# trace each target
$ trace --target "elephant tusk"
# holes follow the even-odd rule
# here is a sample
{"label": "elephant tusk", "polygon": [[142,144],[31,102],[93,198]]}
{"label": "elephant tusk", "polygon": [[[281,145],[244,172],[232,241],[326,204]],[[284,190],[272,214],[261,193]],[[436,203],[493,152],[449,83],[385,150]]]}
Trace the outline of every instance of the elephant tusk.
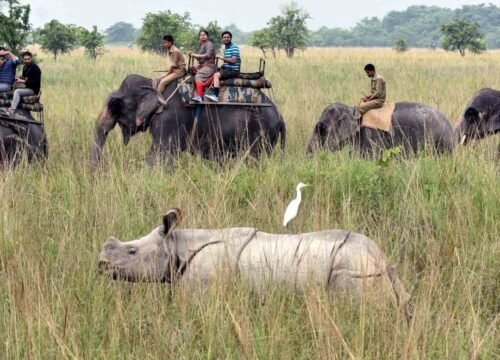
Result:
{"label": "elephant tusk", "polygon": [[464,135],[463,136],[460,142],[460,145],[464,145],[466,140],[466,137],[468,136]]}

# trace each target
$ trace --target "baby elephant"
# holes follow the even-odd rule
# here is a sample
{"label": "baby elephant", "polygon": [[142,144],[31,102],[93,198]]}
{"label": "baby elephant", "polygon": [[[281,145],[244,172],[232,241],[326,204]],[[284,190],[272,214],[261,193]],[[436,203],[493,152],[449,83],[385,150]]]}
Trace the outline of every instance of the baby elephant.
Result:
{"label": "baby elephant", "polygon": [[385,256],[372,240],[363,235],[343,230],[331,230],[300,234],[268,234],[253,228],[232,228],[208,230],[202,229],[175,229],[182,217],[182,212],[175,208],[168,211],[163,220],[163,225],[156,228],[149,234],[139,239],[127,242],[122,242],[113,237],[108,238],[100,254],[98,266],[101,273],[112,278],[130,281],[165,282],[175,285],[180,283],[199,284],[208,284],[211,280],[229,275],[246,282],[252,290],[262,292],[271,284],[278,284],[294,291],[303,292],[310,284],[324,286],[330,294],[348,293],[358,297],[369,288],[378,292],[388,288],[393,292],[408,321],[411,317],[409,306],[410,297],[400,282],[393,266],[387,263]]}

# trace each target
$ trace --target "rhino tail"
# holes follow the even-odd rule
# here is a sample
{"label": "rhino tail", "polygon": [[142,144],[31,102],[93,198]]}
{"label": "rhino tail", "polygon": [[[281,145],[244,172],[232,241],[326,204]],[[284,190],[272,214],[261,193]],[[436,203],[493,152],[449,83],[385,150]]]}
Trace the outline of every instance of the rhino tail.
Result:
{"label": "rhino tail", "polygon": [[173,208],[169,210],[166,213],[163,218],[164,229],[164,233],[167,234],[173,230],[177,225],[179,225],[182,220],[182,211],[178,208]]}
{"label": "rhino tail", "polygon": [[392,285],[393,290],[396,296],[398,307],[402,309],[404,313],[408,326],[413,316],[411,308],[411,297],[406,291],[404,287],[401,283],[396,271],[395,265],[387,264],[387,273],[389,278]]}

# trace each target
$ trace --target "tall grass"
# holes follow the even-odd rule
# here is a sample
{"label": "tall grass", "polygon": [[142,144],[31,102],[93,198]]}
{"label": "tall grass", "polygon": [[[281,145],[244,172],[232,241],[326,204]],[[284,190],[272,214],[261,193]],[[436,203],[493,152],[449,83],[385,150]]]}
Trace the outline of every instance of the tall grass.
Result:
{"label": "tall grass", "polygon": [[[387,80],[389,101],[409,100],[434,105],[454,122],[474,92],[485,86],[500,88],[498,52],[462,57],[441,52],[411,51],[400,55],[386,49],[311,49],[291,60],[281,56],[267,60],[267,76],[274,85],[272,93],[288,126],[287,152],[274,154],[249,167],[236,160],[221,166],[184,153],[172,169],[150,168],[143,162],[151,141],[148,133],[138,135],[124,148],[119,130],[112,132],[105,147],[104,168],[93,174],[87,166],[94,122],[108,93],[117,87],[127,74],[136,73],[148,76],[167,67],[165,59],[128,49],[112,49],[94,63],[78,52],[55,61],[40,54],[50,156],[44,164],[22,166],[0,173],[0,352],[4,358],[345,358],[499,358],[499,309],[500,170],[497,156],[498,136],[458,149],[452,155],[435,158],[424,154],[418,158],[390,161],[386,166],[349,156],[347,152],[321,153],[309,160],[304,153],[308,137],[323,108],[334,100],[354,105],[370,85],[362,70],[364,63],[374,62]],[[299,297],[273,289],[263,298],[248,295],[240,284],[218,284],[202,295],[179,289],[171,294],[166,285],[114,282],[97,274],[96,261],[101,246],[109,234],[124,240],[136,239],[158,225],[165,210],[176,205],[185,211],[184,227],[253,226],[267,232],[281,232],[282,216],[299,180],[313,185],[305,190],[299,216],[293,221],[294,230],[303,232],[337,228],[351,229],[369,235],[398,267],[399,276],[414,299],[414,319],[408,328],[399,313],[391,306],[331,301],[318,289]],[[255,71],[260,53],[245,47],[243,70]]]}

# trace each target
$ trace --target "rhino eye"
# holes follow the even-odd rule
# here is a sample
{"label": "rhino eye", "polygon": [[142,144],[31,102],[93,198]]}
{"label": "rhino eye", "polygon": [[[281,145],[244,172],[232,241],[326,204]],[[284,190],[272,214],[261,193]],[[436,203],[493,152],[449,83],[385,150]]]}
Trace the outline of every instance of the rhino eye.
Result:
{"label": "rhino eye", "polygon": [[137,249],[132,247],[130,248],[128,248],[128,254],[131,255],[135,255],[137,251]]}

